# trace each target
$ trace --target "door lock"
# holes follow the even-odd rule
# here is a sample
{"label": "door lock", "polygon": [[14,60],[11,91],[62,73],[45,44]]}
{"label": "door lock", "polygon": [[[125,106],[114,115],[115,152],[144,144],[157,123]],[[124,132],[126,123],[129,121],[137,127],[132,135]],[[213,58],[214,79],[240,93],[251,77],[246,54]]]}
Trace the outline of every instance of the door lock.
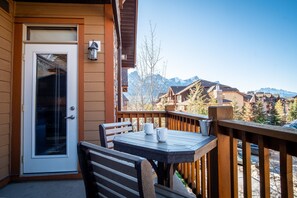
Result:
{"label": "door lock", "polygon": [[69,116],[64,118],[67,119],[71,119],[71,120],[75,119],[75,116],[73,115]]}

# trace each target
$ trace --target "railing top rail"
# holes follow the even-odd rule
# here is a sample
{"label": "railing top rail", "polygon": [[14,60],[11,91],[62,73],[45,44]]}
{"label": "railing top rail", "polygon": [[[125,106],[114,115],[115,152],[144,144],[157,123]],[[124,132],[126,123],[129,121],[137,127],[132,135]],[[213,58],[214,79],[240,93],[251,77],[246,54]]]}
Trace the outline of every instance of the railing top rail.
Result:
{"label": "railing top rail", "polygon": [[157,113],[164,114],[167,112],[165,111],[161,111],[157,110],[159,111],[153,110],[148,110],[150,111],[144,110],[146,111],[137,110],[133,111],[127,110],[123,111],[119,111],[116,113],[121,114],[121,113],[125,114],[134,113],[132,114],[143,113]]}
{"label": "railing top rail", "polygon": [[181,116],[194,119],[208,119],[208,116],[204,115],[194,114],[186,112],[169,111],[168,111],[167,113],[170,115],[174,115]]}
{"label": "railing top rail", "polygon": [[295,142],[297,143],[297,130],[289,128],[277,126],[273,126],[269,125],[256,123],[252,122],[248,122],[237,120],[222,120],[218,121],[218,126],[221,126],[238,130],[243,131],[249,132],[255,134],[267,136],[272,137],[279,139],[288,141]]}

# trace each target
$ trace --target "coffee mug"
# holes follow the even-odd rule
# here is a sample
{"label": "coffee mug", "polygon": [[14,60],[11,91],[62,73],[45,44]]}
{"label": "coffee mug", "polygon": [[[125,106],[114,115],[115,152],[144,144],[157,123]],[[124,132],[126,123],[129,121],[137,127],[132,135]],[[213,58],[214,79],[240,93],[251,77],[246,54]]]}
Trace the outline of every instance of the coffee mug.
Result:
{"label": "coffee mug", "polygon": [[167,129],[168,128],[157,128],[156,131],[157,136],[157,140],[160,142],[166,142],[167,138],[167,132],[168,134]]}
{"label": "coffee mug", "polygon": [[145,123],[144,126],[144,130],[145,134],[149,135],[153,134],[154,130],[153,125],[153,123]]}

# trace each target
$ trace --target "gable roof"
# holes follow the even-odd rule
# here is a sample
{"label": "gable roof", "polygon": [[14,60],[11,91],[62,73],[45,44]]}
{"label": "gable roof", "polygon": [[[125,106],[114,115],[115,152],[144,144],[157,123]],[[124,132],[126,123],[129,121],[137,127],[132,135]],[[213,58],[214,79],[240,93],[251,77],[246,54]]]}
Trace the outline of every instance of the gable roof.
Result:
{"label": "gable roof", "polygon": [[[224,92],[238,92],[240,91],[236,88],[231,87],[226,85],[220,84],[218,84],[221,91],[222,90]],[[217,84],[212,86],[206,91],[209,92],[216,90],[216,86]]]}
{"label": "gable roof", "polygon": [[182,90],[186,88],[186,86],[170,86],[170,87],[172,90],[174,94],[176,94]]}
{"label": "gable roof", "polygon": [[234,90],[238,91],[238,89],[230,87],[230,86],[220,84],[216,82],[207,81],[207,80],[200,79],[196,81],[195,81],[187,86],[185,86],[185,88],[181,90],[177,93],[175,94],[181,94],[181,93],[186,91],[193,87],[198,83],[201,83],[201,86],[205,88],[203,89],[208,92],[210,88],[214,88],[215,90],[216,85],[219,84],[221,89],[222,86],[225,90],[226,90],[230,89],[228,90],[236,89]]}

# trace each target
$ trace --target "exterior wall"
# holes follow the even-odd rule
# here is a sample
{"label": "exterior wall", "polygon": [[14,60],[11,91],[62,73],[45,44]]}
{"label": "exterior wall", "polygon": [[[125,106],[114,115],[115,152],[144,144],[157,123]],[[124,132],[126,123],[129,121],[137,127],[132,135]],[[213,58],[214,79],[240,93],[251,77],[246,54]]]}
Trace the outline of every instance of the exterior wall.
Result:
{"label": "exterior wall", "polygon": [[[106,82],[105,69],[106,60],[105,51],[106,47],[105,42],[105,5],[98,5],[76,4],[34,3],[22,3],[18,2],[16,5],[16,17],[44,17],[67,18],[80,18],[84,19],[84,58],[83,62],[84,74],[84,82],[78,82],[83,84],[84,93],[78,93],[83,94],[84,102],[83,100],[84,108],[83,116],[84,118],[84,139],[97,144],[99,139],[98,130],[98,124],[102,123],[106,121],[105,102],[106,90],[105,86]],[[101,52],[97,55],[99,55],[98,61],[90,61],[87,59],[88,47],[88,42],[92,40],[97,40],[101,41]],[[113,83],[113,79],[109,79],[111,85]],[[80,112],[80,116],[83,112]]]}
{"label": "exterior wall", "polygon": [[10,165],[9,162],[10,156],[9,151],[10,146],[11,116],[11,95],[12,89],[11,91],[12,80],[11,75],[12,77],[12,50],[13,42],[12,38],[13,32],[13,2],[9,0],[10,6],[10,13],[8,13],[1,8],[0,9],[0,70],[0,181],[5,178],[9,176],[9,169]]}
{"label": "exterior wall", "polygon": [[229,101],[234,101],[234,100],[236,101],[239,108],[243,108],[242,107],[244,104],[244,99],[243,95],[240,94],[236,92],[223,92],[223,95],[224,99],[231,100]]}

